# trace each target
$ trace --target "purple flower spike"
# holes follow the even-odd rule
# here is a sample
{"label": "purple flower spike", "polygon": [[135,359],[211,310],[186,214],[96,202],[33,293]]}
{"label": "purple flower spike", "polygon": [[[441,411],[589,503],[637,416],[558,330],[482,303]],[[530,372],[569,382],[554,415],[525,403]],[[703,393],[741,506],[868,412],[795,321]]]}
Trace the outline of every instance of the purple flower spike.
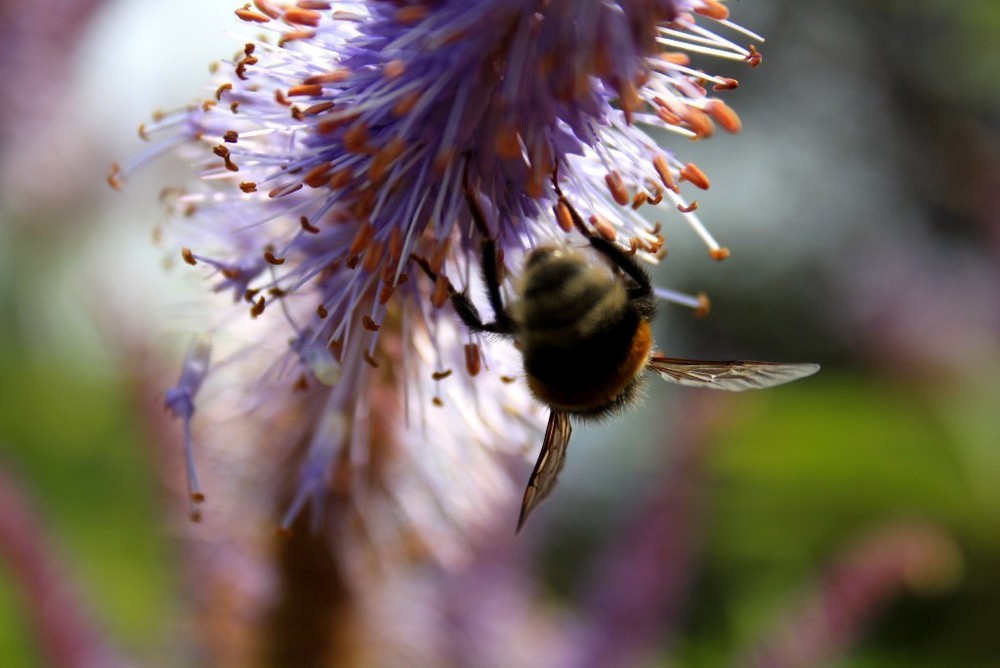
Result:
{"label": "purple flower spike", "polygon": [[167,391],[164,404],[166,409],[183,422],[184,434],[184,447],[190,500],[192,504],[191,518],[196,521],[201,517],[196,506],[205,500],[201,489],[194,460],[192,428],[191,424],[195,409],[195,398],[209,370],[211,354],[211,345],[207,337],[201,337],[192,345],[184,360],[181,376],[177,384]]}
{"label": "purple flower spike", "polygon": [[[516,351],[468,333],[447,302],[449,284],[482,302],[482,241],[496,241],[499,273],[509,278],[525,252],[540,243],[581,244],[594,233],[653,263],[666,252],[661,232],[639,211],[664,201],[690,224],[717,260],[729,255],[700,223],[684,190],[709,188],[707,175],[658,146],[642,128],[660,128],[692,140],[711,136],[716,126],[737,133],[740,118],[710,92],[735,88],[736,80],[704,73],[691,65],[690,56],[705,55],[758,64],[760,54],[729,39],[760,39],[728,21],[728,11],[714,0],[527,1],[307,2],[284,6],[258,0],[235,13],[262,34],[217,70],[222,80],[207,100],[184,110],[157,115],[139,134],[153,142],[146,154],[113,169],[109,181],[117,188],[135,167],[174,148],[193,163],[200,179],[192,188],[168,192],[169,209],[180,219],[175,246],[187,263],[206,268],[215,290],[233,294],[271,340],[291,340],[282,369],[312,425],[285,528],[305,505],[322,509],[324,500],[350,498],[351,511],[368,519],[378,506],[402,524],[415,526],[428,544],[446,527],[475,525],[514,490],[502,474],[499,455],[527,452],[537,441],[539,418],[520,382]],[[585,219],[574,223],[555,203],[554,178]],[[674,300],[700,308],[703,302],[680,294]],[[191,411],[173,407],[189,426]]]}

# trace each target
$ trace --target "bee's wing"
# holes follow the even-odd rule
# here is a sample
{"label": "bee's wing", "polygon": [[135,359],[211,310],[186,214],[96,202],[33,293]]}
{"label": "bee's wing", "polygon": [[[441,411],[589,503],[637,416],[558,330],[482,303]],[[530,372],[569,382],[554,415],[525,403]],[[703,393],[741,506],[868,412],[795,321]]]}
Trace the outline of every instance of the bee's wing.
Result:
{"label": "bee's wing", "polygon": [[649,368],[657,372],[664,380],[682,385],[737,392],[742,391],[768,388],[803,378],[816,373],[820,365],[809,363],[794,364],[757,361],[700,361],[666,357],[654,354],[649,363]]}
{"label": "bee's wing", "polygon": [[558,475],[564,464],[567,445],[571,435],[572,429],[568,413],[552,409],[541,450],[525,491],[517,527],[517,532],[521,529],[530,513],[554,488]]}

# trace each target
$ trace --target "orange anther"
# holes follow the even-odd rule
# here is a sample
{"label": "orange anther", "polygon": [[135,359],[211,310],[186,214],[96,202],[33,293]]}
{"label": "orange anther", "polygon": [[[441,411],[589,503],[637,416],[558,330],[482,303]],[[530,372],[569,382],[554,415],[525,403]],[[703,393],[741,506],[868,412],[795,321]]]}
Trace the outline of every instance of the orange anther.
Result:
{"label": "orange anther", "polygon": [[433,163],[434,170],[439,175],[444,173],[449,165],[455,160],[456,150],[454,145],[441,147],[435,156]]}
{"label": "orange anther", "polygon": [[357,220],[368,220],[375,206],[377,192],[373,189],[365,189],[351,208],[351,211]]}
{"label": "orange anther", "polygon": [[436,381],[442,380],[452,375],[452,370],[450,369],[434,372],[432,374],[432,379]]}
{"label": "orange anther", "polygon": [[733,109],[720,100],[714,99],[709,101],[706,108],[706,112],[712,116],[726,131],[734,134],[740,132],[742,128],[741,120]]}
{"label": "orange anther", "polygon": [[625,206],[629,204],[630,198],[628,191],[620,174],[616,171],[612,171],[605,175],[605,180],[615,202],[621,206]]}
{"label": "orange anther", "polygon": [[251,193],[256,192],[257,186],[255,182],[244,181],[239,184],[240,190],[245,193]]}
{"label": "orange anther", "polygon": [[272,250],[266,250],[263,255],[266,262],[273,265],[281,265],[285,262],[285,258],[280,258],[276,256]]}
{"label": "orange anther", "polygon": [[682,120],[679,116],[668,109],[659,107],[654,111],[655,115],[668,125],[681,125]]}
{"label": "orange anther", "polygon": [[270,17],[272,19],[276,19],[280,17],[281,13],[280,9],[268,0],[254,0],[254,6],[263,13]]}
{"label": "orange anther", "polygon": [[317,315],[320,319],[324,319],[328,317],[329,313],[326,307],[321,303],[317,308]]}
{"label": "orange anther", "polygon": [[382,327],[377,323],[368,315],[364,315],[362,319],[362,325],[365,329],[369,331],[376,332]]}
{"label": "orange anther", "polygon": [[694,133],[693,139],[701,139],[709,137],[714,133],[714,125],[710,117],[704,112],[699,109],[692,107],[687,107],[681,115],[683,120]]}
{"label": "orange anther", "polygon": [[573,229],[573,221],[571,213],[568,206],[563,201],[559,201],[553,208],[555,218],[561,229],[565,232],[571,232]]}
{"label": "orange anther", "polygon": [[695,312],[695,317],[700,319],[706,317],[709,313],[711,309],[711,304],[709,298],[706,293],[702,292],[696,296],[699,304]]}
{"label": "orange anther", "polygon": [[436,308],[441,308],[448,300],[450,291],[448,281],[444,276],[439,274],[435,282],[435,286],[431,298],[431,304]]}
{"label": "orange anther", "polygon": [[699,205],[698,201],[696,200],[689,204],[685,206],[685,205],[678,204],[677,207],[678,210],[683,213],[689,213],[693,212],[698,209]]}
{"label": "orange anther", "polygon": [[710,256],[713,260],[720,261],[727,259],[730,255],[730,251],[726,247],[721,247],[710,250]]}
{"label": "orange anther", "polygon": [[302,84],[290,87],[287,91],[287,95],[290,97],[301,96],[317,96],[322,94],[322,84]]}
{"label": "orange anther", "polygon": [[551,174],[551,169],[541,169],[537,161],[532,161],[529,165],[529,171],[527,183],[525,185],[525,193],[533,199],[540,199],[545,192],[545,187],[548,181],[548,175]]}
{"label": "orange anther", "polygon": [[278,40],[278,47],[284,47],[289,42],[302,39],[310,39],[315,35],[315,31],[309,30],[298,30],[284,33]]}
{"label": "orange anther", "polygon": [[259,316],[264,312],[266,303],[264,297],[260,296],[258,300],[250,310],[251,317],[255,319]]}
{"label": "orange anther", "polygon": [[662,52],[659,57],[662,61],[675,65],[686,66],[690,64],[690,58],[688,54],[681,52]]}
{"label": "orange anther", "polygon": [[762,56],[757,50],[755,46],[751,44],[748,48],[749,53],[745,60],[750,66],[755,68],[761,64],[762,60]]}
{"label": "orange anther", "polygon": [[439,273],[444,265],[446,259],[450,250],[450,240],[446,239],[438,245],[433,254],[428,261],[428,265],[434,273]]}
{"label": "orange anther", "polygon": [[313,188],[318,188],[327,184],[329,180],[330,173],[332,172],[332,166],[328,163],[324,162],[311,168],[302,178],[302,183]]}
{"label": "orange anther", "polygon": [[425,18],[430,12],[430,7],[423,5],[414,4],[416,5],[407,5],[402,7],[396,11],[395,16],[396,21],[403,24],[413,24]]}
{"label": "orange anther", "polygon": [[631,206],[633,210],[636,210],[646,203],[649,199],[646,191],[638,190],[632,200]]}
{"label": "orange anther", "polygon": [[614,242],[617,237],[617,233],[613,225],[606,219],[602,216],[596,214],[589,217],[589,221],[596,231],[607,241]]}
{"label": "orange anther", "polygon": [[239,61],[236,66],[235,71],[236,75],[242,80],[247,80],[246,72],[246,68],[257,63],[258,59],[254,56],[250,56],[248,55]]}
{"label": "orange anther", "polygon": [[335,83],[345,81],[350,75],[350,70],[346,68],[341,68],[320,74],[309,76],[303,80],[303,84],[312,84]]}
{"label": "orange anther", "polygon": [[315,133],[322,135],[331,134],[351,120],[353,118],[337,117],[332,119],[328,118],[321,121],[315,125]]}
{"label": "orange anther", "polygon": [[630,82],[626,82],[619,87],[619,104],[624,113],[625,120],[627,124],[631,125],[632,121],[632,114],[640,109],[642,105],[636,86]]}
{"label": "orange anther", "polygon": [[301,228],[308,233],[317,234],[321,231],[318,228],[311,224],[307,216],[302,215],[299,220]]}
{"label": "orange anther", "polygon": [[344,133],[342,139],[344,146],[348,151],[358,153],[366,150],[369,138],[367,124],[363,121],[359,120],[349,127]]}
{"label": "orange anther", "polygon": [[718,77],[721,81],[713,86],[714,91],[732,90],[739,87],[739,81],[733,78],[723,77]]}
{"label": "orange anther", "polygon": [[254,11],[245,7],[236,10],[235,13],[240,19],[249,22],[266,23],[272,20],[267,15]]}
{"label": "orange anther", "polygon": [[311,27],[315,27],[319,25],[322,16],[319,12],[308,9],[293,8],[289,8],[284,10],[284,19],[287,23],[295,25],[306,25]]}
{"label": "orange anther", "polygon": [[379,293],[378,302],[381,305],[385,305],[389,300],[396,287],[389,282],[383,282]]}
{"label": "orange anther", "polygon": [[701,0],[702,4],[693,8],[694,12],[708,17],[720,21],[728,19],[730,15],[729,10],[717,0]]}
{"label": "orange anther", "polygon": [[229,143],[238,143],[238,133],[234,130],[230,130],[225,132],[223,136],[224,142]]}
{"label": "orange anther", "polygon": [[519,134],[513,125],[506,124],[496,133],[496,140],[495,144],[498,155],[504,158],[511,159],[516,158],[521,156],[521,139]]}
{"label": "orange anther", "polygon": [[369,247],[365,253],[362,265],[362,269],[368,273],[375,273],[379,266],[383,258],[385,246],[385,242],[375,240]]}
{"label": "orange anther", "polygon": [[197,262],[191,249],[187,247],[183,247],[181,251],[181,255],[183,259],[187,264],[196,266]]}
{"label": "orange anther", "polygon": [[393,226],[389,238],[388,246],[391,257],[398,259],[400,256],[402,249],[402,235],[399,226]]}
{"label": "orange anther", "polygon": [[405,116],[415,105],[420,99],[421,95],[421,91],[413,91],[401,97],[395,104],[392,109],[392,114],[397,117]]}
{"label": "orange anther", "polygon": [[336,105],[331,101],[325,101],[310,106],[301,112],[305,116],[315,116],[330,110]]}
{"label": "orange anther", "polygon": [[383,67],[383,72],[384,77],[390,80],[396,79],[404,74],[406,69],[406,62],[400,59],[395,59],[387,62]]}
{"label": "orange anther", "polygon": [[349,247],[348,255],[357,255],[369,246],[374,236],[375,230],[374,226],[369,222],[364,222],[358,229]]}
{"label": "orange anther", "polygon": [[268,198],[279,198],[295,192],[301,189],[304,185],[300,182],[294,182],[279,186],[271,190],[268,194]]}
{"label": "orange anther", "polygon": [[469,375],[473,377],[479,374],[481,370],[481,357],[478,345],[474,343],[469,343],[464,346],[466,369]]}
{"label": "orange anther", "polygon": [[121,190],[123,183],[121,176],[121,168],[117,163],[113,163],[110,168],[107,178],[107,182],[112,189],[116,190]]}
{"label": "orange anther", "polygon": [[671,191],[678,192],[679,189],[674,180],[669,168],[669,165],[666,158],[663,154],[658,154],[653,160],[654,167],[664,186]]}
{"label": "orange anther", "polygon": [[385,173],[388,167],[395,163],[396,159],[401,155],[406,146],[404,139],[398,136],[391,139],[386,146],[377,152],[372,160],[369,170],[369,178],[373,181],[379,181]]}
{"label": "orange anther", "polygon": [[354,176],[352,170],[346,167],[335,172],[330,178],[329,187],[334,190],[339,190],[345,188],[354,181]]}
{"label": "orange anther", "polygon": [[689,181],[693,185],[701,189],[706,190],[711,186],[708,177],[693,163],[687,163],[680,171],[680,179]]}

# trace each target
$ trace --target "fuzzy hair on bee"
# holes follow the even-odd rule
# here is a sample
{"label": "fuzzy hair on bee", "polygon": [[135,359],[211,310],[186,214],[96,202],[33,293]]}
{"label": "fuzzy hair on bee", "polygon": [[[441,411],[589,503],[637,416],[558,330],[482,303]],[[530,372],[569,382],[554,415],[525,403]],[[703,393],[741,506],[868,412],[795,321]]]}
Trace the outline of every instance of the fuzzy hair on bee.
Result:
{"label": "fuzzy hair on bee", "polygon": [[511,307],[528,386],[535,398],[554,409],[568,412],[579,418],[609,417],[632,405],[639,393],[642,377],[639,372],[646,364],[652,348],[651,320],[655,307],[654,301],[635,280],[603,262],[595,262],[581,251],[573,248],[545,246],[527,253],[517,291],[518,299]]}
{"label": "fuzzy hair on bee", "polygon": [[[590,230],[560,189],[557,173],[551,179],[560,206],[569,212],[574,228],[588,241],[590,254],[567,245],[543,245],[526,253],[516,289],[516,301],[506,306],[501,293],[495,241],[489,236],[484,214],[470,186],[466,172],[466,197],[470,213],[482,236],[482,274],[494,320],[485,322],[468,295],[448,284],[449,299],[456,314],[472,333],[494,334],[512,341],[521,350],[525,380],[533,396],[551,410],[540,453],[524,494],[516,530],[521,530],[529,514],[553,490],[563,465],[572,429],[571,418],[589,420],[613,416],[635,405],[648,370],[675,384],[729,391],[741,391],[771,387],[812,375],[820,369],[817,364],[792,364],[756,361],[703,361],[666,357],[655,350],[651,324],[655,311],[655,295],[648,275],[624,249]],[[439,278],[426,260],[414,255],[415,261],[434,283]]]}

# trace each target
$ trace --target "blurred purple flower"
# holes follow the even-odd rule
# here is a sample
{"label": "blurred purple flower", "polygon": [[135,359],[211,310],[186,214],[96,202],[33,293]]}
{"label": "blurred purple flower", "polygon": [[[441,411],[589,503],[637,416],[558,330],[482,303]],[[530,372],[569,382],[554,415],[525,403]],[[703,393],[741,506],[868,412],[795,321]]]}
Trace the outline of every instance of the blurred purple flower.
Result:
{"label": "blurred purple flower", "polygon": [[[520,382],[516,351],[467,333],[446,303],[448,281],[479,299],[482,240],[496,239],[502,275],[531,247],[552,239],[565,244],[576,231],[552,209],[555,174],[569,198],[588,214],[593,231],[652,262],[664,253],[663,237],[637,210],[665,199],[686,219],[717,260],[728,254],[700,223],[680,184],[709,188],[704,172],[659,147],[641,127],[661,128],[694,140],[712,135],[716,124],[733,133],[741,129],[737,114],[707,91],[736,88],[734,79],[709,75],[689,66],[692,53],[758,64],[760,54],[712,31],[727,31],[738,39],[759,38],[728,21],[728,11],[715,0],[624,0],[617,2],[447,1],[407,4],[392,2],[305,2],[282,6],[259,0],[236,11],[239,18],[265,31],[224,66],[231,73],[202,104],[157,116],[139,134],[154,141],[146,153],[112,170],[109,180],[115,188],[142,163],[176,148],[193,163],[201,180],[190,188],[164,191],[177,222],[175,248],[188,264],[208,267],[216,291],[232,294],[258,323],[253,356],[271,372],[267,384],[243,377],[257,405],[294,402],[292,411],[307,440],[303,454],[284,449],[302,461],[283,525],[287,529],[308,503],[318,523],[322,509],[337,506],[344,527],[359,528],[376,551],[407,549],[400,535],[414,535],[439,558],[448,560],[451,528],[479,526],[514,490],[498,462],[536,447],[539,421]],[[190,434],[198,384],[187,371],[167,400]],[[413,261],[415,255],[432,268],[438,280],[429,281]],[[485,225],[476,225],[468,199],[485,212]],[[218,369],[237,357],[222,357],[208,370],[207,386]],[[661,290],[660,295],[697,307],[698,301]],[[202,495],[191,468],[191,496],[197,502]],[[388,526],[416,528],[415,532],[383,531]],[[274,357],[275,340],[285,349]]]}
{"label": "blurred purple flower", "polygon": [[7,471],[7,461],[0,463],[0,562],[8,582],[19,596],[35,638],[40,660],[46,665],[70,668],[114,668],[133,665],[110,640],[93,618],[94,605],[84,602],[80,588],[68,575],[63,561],[58,555],[64,554],[47,533],[30,497],[21,488],[19,481]]}
{"label": "blurred purple flower", "polygon": [[777,668],[813,667],[831,664],[849,649],[888,603],[902,591],[920,592],[944,590],[953,584],[961,571],[961,555],[955,541],[939,528],[919,524],[899,524],[881,528],[843,553],[819,579],[814,591],[799,605],[790,606],[776,630],[733,664],[735,666]]}
{"label": "blurred purple flower", "polygon": [[5,112],[3,125],[0,129],[0,196],[6,208],[18,214],[7,219],[16,222],[27,219],[32,226],[64,220],[62,216],[41,216],[37,212],[71,205],[76,207],[93,193],[93,182],[78,165],[94,154],[93,138],[79,131],[78,124],[66,122],[74,110],[72,75],[76,69],[75,57],[92,19],[106,3],[102,0],[43,0],[27,3],[10,0],[0,0],[0,34],[5,35],[0,50],[0,102]]}
{"label": "blurred purple flower", "polygon": [[593,569],[585,604],[584,622],[573,644],[574,656],[566,665],[576,668],[639,665],[674,642],[681,628],[692,583],[699,574],[699,554],[702,541],[704,498],[706,491],[705,460],[711,438],[726,419],[731,405],[727,397],[712,393],[695,393],[686,397],[679,413],[685,416],[683,423],[661,437],[667,443],[662,474],[657,476],[649,497],[606,542],[600,559]]}

